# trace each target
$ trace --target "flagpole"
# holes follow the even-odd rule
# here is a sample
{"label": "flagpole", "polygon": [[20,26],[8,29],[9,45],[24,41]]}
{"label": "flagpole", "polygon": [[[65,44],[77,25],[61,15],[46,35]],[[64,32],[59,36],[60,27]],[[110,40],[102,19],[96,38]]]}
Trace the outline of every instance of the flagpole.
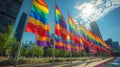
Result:
{"label": "flagpole", "polygon": [[72,60],[73,48],[73,42],[71,40],[71,63],[72,65]]}
{"label": "flagpole", "polygon": [[[16,65],[17,65],[20,52],[20,51],[22,44],[22,40],[25,29],[25,27],[27,23],[28,18],[30,13],[30,10],[32,6],[33,0],[31,0],[30,6],[28,10],[27,18],[24,20],[26,20],[25,23],[22,34],[20,35],[22,35],[18,42],[20,43],[18,47],[18,48],[14,62],[14,65],[12,66],[16,67]],[[21,21],[20,19],[19,21]]]}
{"label": "flagpole", "polygon": [[66,59],[66,45],[64,41],[64,45],[65,57]]}
{"label": "flagpole", "polygon": [[[77,21],[78,23],[78,35],[80,35],[79,30],[79,21]],[[81,43],[80,41],[79,47],[79,51],[77,52],[80,52],[81,46],[80,47]],[[78,56],[80,57],[80,53]]]}
{"label": "flagpole", "polygon": [[54,41],[54,37],[51,38],[51,43],[53,48],[53,52],[52,63],[54,65],[55,53],[55,48]]}
{"label": "flagpole", "polygon": [[35,42],[33,43],[32,44],[33,51],[32,52],[32,58],[34,58],[34,54],[35,48],[36,40],[36,35],[35,37]]}
{"label": "flagpole", "polygon": [[[54,41],[55,35],[54,33],[53,40],[53,60],[52,62],[53,66],[54,64],[55,60],[54,62],[55,58],[55,46]],[[55,10],[54,15],[55,13],[54,18],[54,22],[56,22],[56,0],[54,2],[54,8]],[[55,24],[54,27],[55,29]]]}
{"label": "flagpole", "polygon": [[[70,55],[71,63],[72,65],[72,54],[73,52],[72,53],[73,49],[72,51],[73,45],[72,47],[73,43],[71,39],[71,50]],[[69,33],[70,31],[70,25],[69,27]],[[69,13],[67,9],[68,15],[69,16]],[[68,24],[69,22],[69,18],[68,19]]]}

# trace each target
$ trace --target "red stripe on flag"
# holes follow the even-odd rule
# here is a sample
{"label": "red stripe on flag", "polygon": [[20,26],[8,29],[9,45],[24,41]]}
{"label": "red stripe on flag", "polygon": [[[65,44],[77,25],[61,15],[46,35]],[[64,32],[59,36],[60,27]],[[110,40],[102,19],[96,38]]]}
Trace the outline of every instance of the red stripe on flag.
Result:
{"label": "red stripe on flag", "polygon": [[27,31],[25,32],[31,32],[35,34],[41,35],[42,36],[46,36],[47,34],[45,29],[44,29],[40,26],[32,24],[28,22],[25,30]]}

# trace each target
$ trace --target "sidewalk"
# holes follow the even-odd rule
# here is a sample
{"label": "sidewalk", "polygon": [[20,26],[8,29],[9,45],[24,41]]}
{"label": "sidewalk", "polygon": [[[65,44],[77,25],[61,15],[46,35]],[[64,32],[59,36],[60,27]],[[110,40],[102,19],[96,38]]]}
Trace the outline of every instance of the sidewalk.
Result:
{"label": "sidewalk", "polygon": [[[17,67],[95,67],[95,66],[107,61],[112,59],[114,58],[110,58],[102,60],[95,59],[84,61],[72,61],[72,65],[70,61],[66,62],[55,62],[55,64],[53,66],[52,63],[36,64],[27,64],[17,65]],[[3,66],[6,67],[14,67],[12,66]]]}
{"label": "sidewalk", "polygon": [[109,59],[95,61],[91,61],[81,64],[80,64],[77,66],[72,65],[74,66],[72,67],[94,67],[100,64],[102,64],[102,63],[112,59],[114,58],[107,58]]}
{"label": "sidewalk", "polygon": [[101,60],[89,60],[84,62],[80,61],[74,61],[72,65],[68,64],[64,65],[54,66],[52,67],[94,67],[100,64],[109,60],[114,59],[112,58],[107,58],[109,59]]}

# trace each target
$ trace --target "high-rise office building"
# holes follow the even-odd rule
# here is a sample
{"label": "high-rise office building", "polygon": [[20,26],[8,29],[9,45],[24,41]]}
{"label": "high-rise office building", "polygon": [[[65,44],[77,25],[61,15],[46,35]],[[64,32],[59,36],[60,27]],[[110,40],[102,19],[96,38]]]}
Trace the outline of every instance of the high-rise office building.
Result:
{"label": "high-rise office building", "polygon": [[0,0],[0,32],[2,32],[4,27],[9,25],[12,24],[14,25],[15,23],[16,18],[20,9],[21,5],[23,1],[24,0]]}
{"label": "high-rise office building", "polygon": [[96,35],[100,37],[102,40],[102,37],[98,26],[96,22],[92,22],[91,24],[90,22],[90,27],[92,32]]}
{"label": "high-rise office building", "polygon": [[116,40],[114,43],[113,41],[113,46],[115,51],[120,52],[120,47],[118,42]]}
{"label": "high-rise office building", "polygon": [[104,42],[106,42],[106,44],[110,45],[113,50],[113,51],[118,52],[120,52],[120,47],[118,42],[117,41],[113,42],[112,39],[108,39]]}
{"label": "high-rise office building", "polygon": [[109,39],[108,39],[104,42],[107,42],[105,43],[111,46],[112,48],[113,46],[113,42],[111,38]]}

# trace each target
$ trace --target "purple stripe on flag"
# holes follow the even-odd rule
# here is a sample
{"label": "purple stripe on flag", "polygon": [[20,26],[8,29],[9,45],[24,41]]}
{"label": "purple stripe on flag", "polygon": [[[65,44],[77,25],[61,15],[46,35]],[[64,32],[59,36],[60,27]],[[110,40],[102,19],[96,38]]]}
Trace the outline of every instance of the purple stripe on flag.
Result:
{"label": "purple stripe on flag", "polygon": [[55,45],[55,48],[58,49],[64,49],[64,46],[61,47],[57,45]]}
{"label": "purple stripe on flag", "polygon": [[41,41],[37,40],[36,42],[37,46],[49,47],[50,47],[50,42],[46,41]]}

